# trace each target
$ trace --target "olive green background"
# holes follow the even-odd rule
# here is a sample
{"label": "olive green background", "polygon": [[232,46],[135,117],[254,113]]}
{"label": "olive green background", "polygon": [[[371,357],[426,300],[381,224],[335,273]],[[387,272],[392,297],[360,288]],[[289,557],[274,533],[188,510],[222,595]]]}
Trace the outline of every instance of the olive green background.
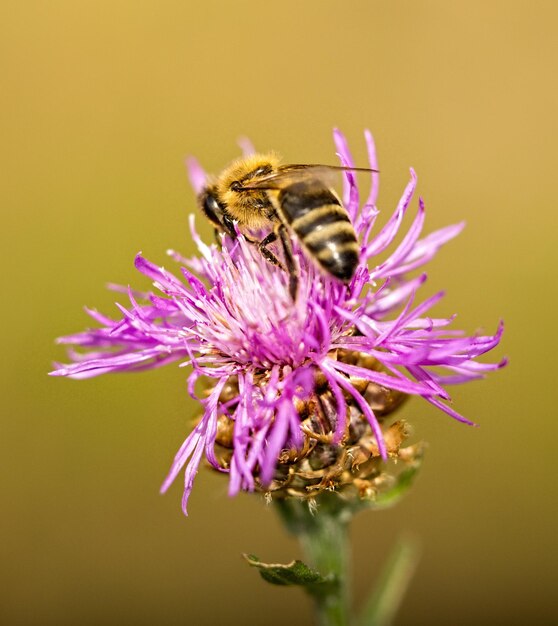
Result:
{"label": "olive green background", "polygon": [[[334,162],[330,129],[338,125],[348,136],[359,163],[366,163],[362,129],[370,127],[377,141],[381,172],[380,208],[390,213],[415,166],[427,208],[427,231],[465,218],[469,226],[430,265],[427,293],[448,289],[438,314],[458,312],[457,327],[494,331],[500,317],[506,320],[506,334],[494,357],[511,356],[510,366],[481,382],[455,389],[455,407],[482,425],[477,429],[460,425],[417,398],[403,412],[430,445],[423,473],[408,499],[391,511],[361,514],[352,530],[356,595],[360,602],[398,536],[405,531],[421,539],[423,555],[397,624],[544,624],[558,619],[556,596],[555,384],[557,59],[555,3],[549,2],[131,2],[29,2],[3,2],[0,8],[1,136],[2,371],[0,621],[9,625],[309,624],[312,609],[301,591],[268,587],[239,558],[244,550],[270,561],[286,561],[300,553],[258,496],[226,497],[226,480],[205,470],[198,473],[187,519],[180,512],[181,480],[162,498],[157,490],[197,408],[186,396],[185,371],[173,365],[157,371],[76,381],[46,377],[53,360],[64,360],[53,339],[89,325],[82,304],[113,314],[115,296],[103,288],[110,281],[148,287],[132,265],[137,252],[166,265],[167,247],[193,253],[186,218],[195,207],[182,162],[187,154],[196,154],[209,170],[217,171],[238,153],[236,138],[247,134],[260,149],[274,148],[294,162]],[[200,230],[209,238],[210,230],[199,218]]]}

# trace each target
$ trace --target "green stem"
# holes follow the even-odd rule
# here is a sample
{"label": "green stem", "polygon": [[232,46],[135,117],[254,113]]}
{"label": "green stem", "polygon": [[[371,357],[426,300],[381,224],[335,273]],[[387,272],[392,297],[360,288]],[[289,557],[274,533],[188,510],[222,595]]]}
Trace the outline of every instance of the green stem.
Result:
{"label": "green stem", "polygon": [[359,623],[360,626],[386,626],[391,624],[402,602],[417,565],[419,556],[419,549],[417,540],[406,537],[399,540],[377,582],[362,612]]}
{"label": "green stem", "polygon": [[318,618],[319,626],[347,626],[351,623],[350,614],[350,554],[348,538],[348,526],[351,516],[340,499],[335,494],[330,497],[326,493],[325,497],[320,498],[319,510],[315,515],[311,512],[306,502],[295,499],[277,500],[276,505],[280,515],[290,533],[297,536],[306,557],[323,576],[333,575],[337,584],[332,586],[327,593],[313,594]]}
{"label": "green stem", "polygon": [[324,574],[333,573],[339,583],[333,592],[315,597],[320,626],[348,626],[349,622],[350,593],[349,566],[350,559],[347,534],[347,525],[334,518],[326,518],[314,527],[311,532],[300,534],[299,540],[306,556],[318,571]]}

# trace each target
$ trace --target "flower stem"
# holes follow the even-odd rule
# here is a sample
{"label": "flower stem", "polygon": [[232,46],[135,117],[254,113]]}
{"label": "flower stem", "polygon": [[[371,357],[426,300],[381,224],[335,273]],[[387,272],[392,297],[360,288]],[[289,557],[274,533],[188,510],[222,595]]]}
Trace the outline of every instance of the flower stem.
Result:
{"label": "flower stem", "polygon": [[275,501],[279,513],[289,532],[298,538],[306,558],[324,576],[331,576],[337,583],[329,587],[327,593],[313,594],[319,626],[347,626],[351,623],[350,612],[350,555],[348,537],[348,525],[352,516],[339,498],[335,495],[324,494],[319,500],[319,509],[315,514],[310,510],[308,503],[294,498]]}
{"label": "flower stem", "polygon": [[333,573],[339,582],[338,586],[335,591],[325,595],[316,597],[316,607],[320,626],[348,626],[350,606],[349,575],[348,571],[350,558],[349,554],[347,536],[347,524],[341,523],[336,519],[327,518],[322,520],[310,532],[301,534],[299,538],[304,553],[319,572],[326,573]]}

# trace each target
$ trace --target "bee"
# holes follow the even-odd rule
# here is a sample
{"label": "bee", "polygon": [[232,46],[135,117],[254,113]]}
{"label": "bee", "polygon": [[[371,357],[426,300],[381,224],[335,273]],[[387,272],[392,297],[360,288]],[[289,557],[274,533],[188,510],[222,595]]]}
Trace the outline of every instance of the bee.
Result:
{"label": "bee", "polygon": [[[294,235],[310,258],[326,273],[346,284],[352,279],[358,263],[359,249],[354,228],[346,210],[331,184],[331,173],[336,170],[375,171],[370,169],[335,166],[299,164],[281,164],[277,154],[255,154],[237,159],[202,190],[198,197],[199,207],[217,230],[236,238],[235,221],[241,231],[270,231],[260,242],[247,236],[247,240],[257,246],[264,258],[288,271],[290,296],[296,301],[298,275],[289,235]],[[285,267],[268,246],[277,241],[282,245]]]}

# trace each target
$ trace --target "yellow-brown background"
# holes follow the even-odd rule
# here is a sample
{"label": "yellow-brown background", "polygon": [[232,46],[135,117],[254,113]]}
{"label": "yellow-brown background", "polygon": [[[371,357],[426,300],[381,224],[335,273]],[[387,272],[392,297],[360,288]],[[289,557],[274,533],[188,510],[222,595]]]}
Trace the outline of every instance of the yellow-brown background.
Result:
{"label": "yellow-brown background", "polygon": [[169,246],[191,252],[186,218],[195,205],[182,165],[185,154],[196,154],[210,170],[217,170],[236,154],[235,138],[246,133],[261,148],[276,148],[292,161],[333,161],[330,130],[336,124],[346,132],[361,163],[365,159],[361,131],[369,126],[377,139],[382,173],[381,209],[391,211],[414,165],[428,206],[428,230],[466,218],[468,229],[431,264],[429,290],[449,288],[441,313],[459,312],[458,324],[471,331],[494,328],[502,315],[508,326],[499,355],[510,354],[512,365],[483,382],[455,390],[456,407],[481,424],[480,430],[459,425],[417,399],[405,411],[430,446],[423,474],[407,501],[389,512],[362,514],[353,527],[358,600],[400,532],[409,531],[423,539],[423,558],[399,619],[399,624],[546,623],[557,618],[554,461],[555,417],[553,380],[556,261],[556,17],[553,2],[180,2],[4,2],[0,8],[2,259],[2,478],[0,619],[7,624],[306,624],[311,610],[301,592],[267,586],[238,557],[242,551],[252,551],[267,560],[286,560],[298,554],[296,545],[284,536],[273,514],[255,497],[227,498],[225,480],[203,471],[198,475],[187,520],[179,512],[180,483],[162,498],[157,489],[196,409],[186,396],[183,370],[174,367],[132,376],[109,376],[83,382],[46,378],[52,360],[63,358],[52,338],[85,327],[84,303],[112,313],[114,297],[102,287],[108,281],[147,286],[132,266],[139,249],[161,263]]}

